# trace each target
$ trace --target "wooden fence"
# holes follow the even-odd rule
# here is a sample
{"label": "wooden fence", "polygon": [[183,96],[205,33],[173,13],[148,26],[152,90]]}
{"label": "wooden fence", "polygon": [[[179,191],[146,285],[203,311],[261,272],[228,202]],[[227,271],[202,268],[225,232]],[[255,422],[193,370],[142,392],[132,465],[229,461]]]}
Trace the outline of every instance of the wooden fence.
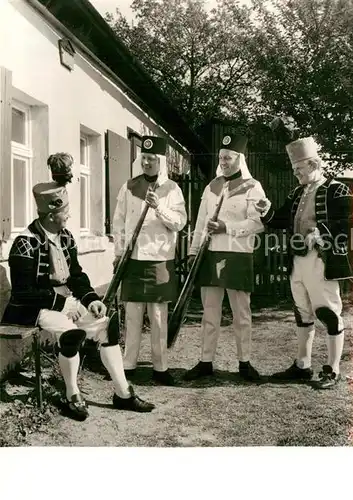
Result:
{"label": "wooden fence", "polygon": [[188,273],[187,259],[188,253],[192,238],[192,232],[195,226],[198,210],[200,204],[203,191],[207,185],[207,181],[200,176],[189,176],[185,175],[176,180],[183,193],[185,201],[187,213],[187,222],[185,227],[179,234],[176,250],[176,270],[179,282],[179,287],[181,288]]}
{"label": "wooden fence", "polygon": [[[291,300],[291,295],[289,281],[287,273],[287,260],[286,256],[287,238],[286,231],[272,231],[259,235],[258,246],[254,253],[254,286],[253,301],[260,303],[274,303]],[[291,170],[288,166],[286,155],[279,153],[270,154],[266,153],[250,153],[247,157],[248,167],[253,176],[260,181],[268,198],[272,201],[274,208],[282,205],[290,190],[294,188],[296,182]],[[188,273],[187,258],[192,232],[195,224],[203,190],[206,186],[208,181],[195,173],[191,176],[185,175],[175,178],[183,192],[186,204],[188,218],[186,226],[179,234],[176,252],[176,267],[180,290]],[[343,294],[352,294],[353,288],[352,281],[346,280],[340,283]],[[353,255],[351,260],[353,265]]]}

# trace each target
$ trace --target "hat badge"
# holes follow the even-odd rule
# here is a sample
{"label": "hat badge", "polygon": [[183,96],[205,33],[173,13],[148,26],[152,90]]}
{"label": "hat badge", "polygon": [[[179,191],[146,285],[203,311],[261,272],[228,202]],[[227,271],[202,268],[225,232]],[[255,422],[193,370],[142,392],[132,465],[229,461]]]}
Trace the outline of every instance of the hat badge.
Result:
{"label": "hat badge", "polygon": [[231,142],[231,137],[228,135],[224,137],[222,143],[224,145],[229,145]]}
{"label": "hat badge", "polygon": [[151,149],[153,145],[153,141],[150,139],[146,139],[143,144],[143,147],[146,149]]}
{"label": "hat badge", "polygon": [[59,198],[52,200],[52,201],[48,206],[49,209],[55,209],[61,207],[63,204],[63,200]]}

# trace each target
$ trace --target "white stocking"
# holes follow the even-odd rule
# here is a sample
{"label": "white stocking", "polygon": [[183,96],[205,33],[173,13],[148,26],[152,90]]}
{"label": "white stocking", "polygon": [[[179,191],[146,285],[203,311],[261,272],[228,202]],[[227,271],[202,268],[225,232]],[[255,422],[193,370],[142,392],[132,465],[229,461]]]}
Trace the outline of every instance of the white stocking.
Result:
{"label": "white stocking", "polygon": [[310,368],[311,364],[312,347],[315,333],[315,329],[314,325],[304,327],[297,327],[298,352],[297,357],[297,363],[300,368]]}
{"label": "white stocking", "polygon": [[80,393],[77,383],[77,377],[79,368],[80,358],[78,353],[73,357],[68,358],[59,353],[58,361],[65,384],[66,388],[66,397],[70,400],[73,395]]}
{"label": "white stocking", "polygon": [[340,369],[339,367],[344,345],[344,331],[338,335],[327,335],[328,353],[328,360],[327,364],[332,367],[333,372],[340,374]]}
{"label": "white stocking", "polygon": [[125,376],[122,357],[121,350],[119,345],[114,345],[112,346],[101,346],[100,350],[100,354],[102,362],[110,375],[112,379],[115,391],[118,396],[122,398],[127,399],[130,397],[129,386]]}

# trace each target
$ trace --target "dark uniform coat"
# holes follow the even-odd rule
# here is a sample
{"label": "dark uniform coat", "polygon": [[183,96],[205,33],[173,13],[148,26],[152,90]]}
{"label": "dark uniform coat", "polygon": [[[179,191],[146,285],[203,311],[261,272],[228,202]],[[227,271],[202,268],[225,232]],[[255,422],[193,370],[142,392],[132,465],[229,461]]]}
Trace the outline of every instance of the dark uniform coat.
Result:
{"label": "dark uniform coat", "polygon": [[[328,178],[317,190],[315,196],[315,208],[316,224],[325,243],[323,249],[318,249],[325,265],[325,278],[329,280],[346,279],[352,277],[353,273],[349,258],[349,251],[351,251],[353,206],[353,197],[348,187],[343,183]],[[269,211],[262,219],[263,223],[270,227],[277,229],[287,229],[289,239],[294,237],[294,220],[300,200],[304,190],[304,186],[298,186],[288,196],[283,206],[276,210],[271,207]],[[287,249],[288,255],[288,273],[292,271],[294,251],[290,244]]]}
{"label": "dark uniform coat", "polygon": [[[46,309],[61,311],[64,307],[66,299],[63,295],[56,293],[49,280],[49,241],[38,223],[34,221],[28,227],[24,233],[16,237],[10,250],[9,261],[12,289],[10,300],[4,312],[2,323],[10,323],[35,326],[40,309]],[[82,270],[77,258],[77,249],[75,241],[70,231],[64,228],[61,232],[61,244],[68,266],[70,274],[66,285],[71,291],[74,297],[80,300],[86,308],[93,300],[100,300],[91,285],[88,277]]]}

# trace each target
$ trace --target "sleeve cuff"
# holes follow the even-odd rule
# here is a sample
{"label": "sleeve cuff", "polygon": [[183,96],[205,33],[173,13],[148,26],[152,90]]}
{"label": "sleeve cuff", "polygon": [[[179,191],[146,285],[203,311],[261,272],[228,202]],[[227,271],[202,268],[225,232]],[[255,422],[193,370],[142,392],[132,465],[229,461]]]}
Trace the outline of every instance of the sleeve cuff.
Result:
{"label": "sleeve cuff", "polygon": [[268,211],[263,214],[265,215],[261,215],[261,221],[266,224],[266,223],[270,222],[274,215],[274,209],[270,207]]}
{"label": "sleeve cuff", "polygon": [[244,237],[249,235],[250,234],[248,230],[249,229],[231,227],[227,222],[226,224],[226,234],[236,237]]}
{"label": "sleeve cuff", "polygon": [[94,301],[96,300],[100,300],[99,296],[93,291],[91,292],[89,292],[81,298],[81,302],[87,309],[89,305],[89,304]]}
{"label": "sleeve cuff", "polygon": [[159,205],[155,208],[155,212],[157,216],[159,216],[163,215],[163,210],[161,209],[161,205]]}

